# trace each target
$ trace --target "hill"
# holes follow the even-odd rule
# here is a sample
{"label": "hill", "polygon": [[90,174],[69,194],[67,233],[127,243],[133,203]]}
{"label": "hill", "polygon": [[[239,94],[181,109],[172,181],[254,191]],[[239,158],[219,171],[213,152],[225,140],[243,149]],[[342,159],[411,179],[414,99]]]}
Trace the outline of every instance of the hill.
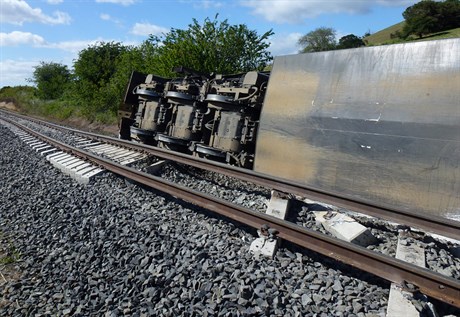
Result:
{"label": "hill", "polygon": [[406,41],[398,38],[392,38],[391,34],[395,34],[397,31],[401,31],[404,26],[405,22],[403,21],[384,29],[364,38],[364,42],[365,42],[367,46],[372,46],[389,44],[402,43],[410,41],[416,41],[433,40],[449,38],[455,38],[460,37],[460,28],[457,28],[427,35],[421,38],[410,38]]}

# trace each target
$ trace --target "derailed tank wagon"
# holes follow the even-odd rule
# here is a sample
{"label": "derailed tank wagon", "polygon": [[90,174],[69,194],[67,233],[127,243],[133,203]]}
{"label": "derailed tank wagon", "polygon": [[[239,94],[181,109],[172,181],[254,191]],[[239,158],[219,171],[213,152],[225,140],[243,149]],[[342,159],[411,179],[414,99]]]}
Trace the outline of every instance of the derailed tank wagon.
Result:
{"label": "derailed tank wagon", "polygon": [[324,190],[396,208],[441,215],[460,216],[460,39],[444,40],[362,48],[276,57],[270,74],[254,72],[244,74],[209,77],[191,73],[177,79],[166,79],[153,76],[133,75],[121,112],[122,116],[120,134],[124,138],[160,146],[243,167]]}
{"label": "derailed tank wagon", "polygon": [[249,72],[244,74],[204,76],[187,69],[181,68],[177,72],[185,73],[184,77],[167,79],[152,75],[132,74],[125,101],[119,112],[121,117],[120,136],[125,139],[129,139],[140,142],[215,160],[242,167],[253,167],[257,130],[262,104],[268,81],[269,74],[261,72]]}

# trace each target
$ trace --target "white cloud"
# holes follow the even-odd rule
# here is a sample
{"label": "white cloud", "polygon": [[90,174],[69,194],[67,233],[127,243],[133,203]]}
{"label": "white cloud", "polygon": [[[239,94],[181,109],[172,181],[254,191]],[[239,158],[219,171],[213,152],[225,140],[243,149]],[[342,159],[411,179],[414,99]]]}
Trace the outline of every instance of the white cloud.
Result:
{"label": "white cloud", "polygon": [[44,38],[38,35],[28,32],[14,31],[10,33],[0,33],[0,47],[11,46],[16,46],[24,44],[29,44],[35,46],[42,46],[46,44]]}
{"label": "white cloud", "polygon": [[2,1],[0,13],[0,20],[4,23],[8,23],[17,25],[21,25],[26,22],[37,22],[45,24],[49,24],[53,25],[58,24],[69,24],[71,20],[70,16],[66,13],[58,11],[54,12],[52,16],[47,15],[43,13],[41,9],[37,8],[33,8],[28,5],[25,1],[21,0],[0,0]]}
{"label": "white cloud", "polygon": [[297,40],[303,35],[300,33],[291,33],[289,34],[283,34],[275,35],[270,38],[270,45],[268,49],[271,52],[272,56],[286,55],[298,53],[299,49],[297,45]]}
{"label": "white cloud", "polygon": [[66,41],[54,43],[51,43],[46,46],[48,48],[59,49],[68,52],[76,54],[91,45],[94,45],[101,42],[112,42],[109,40],[105,40],[101,38],[97,38],[99,39],[92,40],[88,40]]}
{"label": "white cloud", "polygon": [[53,49],[57,49],[75,54],[91,45],[94,45],[101,42],[111,42],[111,40],[106,40],[99,38],[92,40],[63,41],[62,42],[50,43],[46,42],[44,38],[38,35],[27,32],[14,31],[10,33],[0,33],[0,46],[2,47],[6,46],[31,45],[37,47]]}
{"label": "white cloud", "polygon": [[108,14],[101,14],[100,17],[102,20],[110,21],[111,20],[111,16]]}
{"label": "white cloud", "polygon": [[195,7],[198,8],[210,9],[219,8],[223,6],[223,3],[218,1],[208,0],[202,0],[200,1],[195,1],[193,2]]}
{"label": "white cloud", "polygon": [[220,1],[212,0],[179,0],[179,3],[188,4],[192,4],[194,8],[199,9],[215,9],[220,8],[224,6],[224,2]]}
{"label": "white cloud", "polygon": [[[416,0],[376,0],[377,4],[379,4],[387,6],[408,6],[416,3],[420,1]],[[372,2],[371,0],[370,2]]]}
{"label": "white cloud", "polygon": [[47,0],[47,3],[54,5],[58,4],[63,3],[63,0]]}
{"label": "white cloud", "polygon": [[[12,46],[25,45],[31,45],[35,47],[45,48],[50,49],[56,49],[74,54],[78,53],[82,50],[94,45],[101,43],[117,42],[117,40],[109,39],[98,38],[91,40],[83,40],[65,41],[52,43],[48,42],[42,37],[38,35],[27,32],[14,31],[10,33],[0,33],[0,47]],[[122,45],[138,45],[139,43],[131,41],[125,41]]]}
{"label": "white cloud", "polygon": [[120,26],[122,26],[123,23],[119,20],[115,18],[108,14],[104,13],[100,14],[101,21],[102,20],[112,22]]}
{"label": "white cloud", "polygon": [[[46,44],[44,47],[52,49],[57,49],[71,53],[75,55],[84,49],[88,48],[89,46],[93,46],[98,44],[98,43],[121,42],[121,41],[110,39],[97,38],[92,40],[84,40],[66,41]],[[136,42],[124,41],[123,45],[129,46],[130,45],[136,45],[140,44]]]}
{"label": "white cloud", "polygon": [[135,23],[135,24],[131,30],[130,33],[141,36],[147,36],[151,34],[156,35],[160,35],[163,33],[168,33],[170,30],[164,27],[159,26],[147,23]]}
{"label": "white cloud", "polygon": [[120,4],[124,6],[128,6],[133,4],[137,2],[137,0],[96,0],[97,3],[105,3]]}
{"label": "white cloud", "polygon": [[356,1],[330,0],[329,1],[319,0],[304,1],[300,0],[246,0],[239,3],[252,9],[253,14],[259,15],[272,22],[281,23],[299,23],[307,19],[316,17],[322,14],[340,13],[357,14],[362,14],[369,13],[374,5],[396,6],[409,5],[418,1],[408,0],[378,0]]}
{"label": "white cloud", "polygon": [[[2,59],[0,62],[0,87],[7,86],[30,85],[26,80],[26,78],[31,78],[35,66],[39,65],[42,60],[30,61],[20,60]],[[63,51],[67,53],[64,57],[64,61],[60,61],[71,69],[74,60],[78,58],[79,52],[91,46],[102,42],[106,43],[115,41],[117,40],[99,38],[92,40],[67,41],[52,43],[47,43],[43,39],[43,43],[39,40],[36,45],[44,49],[54,49]],[[125,41],[123,45],[139,45],[139,43]],[[32,34],[31,39],[41,38],[40,36]],[[55,62],[57,60],[49,60]]]}
{"label": "white cloud", "polygon": [[34,67],[38,65],[40,61],[32,61],[10,60],[0,60],[0,87],[6,86],[29,85],[31,84],[26,81],[27,78],[31,78],[33,73]]}

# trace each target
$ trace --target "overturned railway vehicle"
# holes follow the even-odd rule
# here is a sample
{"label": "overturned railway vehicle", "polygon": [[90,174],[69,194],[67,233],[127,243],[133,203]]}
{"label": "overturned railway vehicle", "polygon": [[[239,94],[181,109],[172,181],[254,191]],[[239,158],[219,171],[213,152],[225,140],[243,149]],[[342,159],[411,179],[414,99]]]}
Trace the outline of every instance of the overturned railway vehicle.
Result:
{"label": "overturned railway vehicle", "polygon": [[275,57],[272,71],[208,77],[182,69],[184,77],[171,79],[133,73],[124,102],[120,109],[120,137],[176,150],[246,168],[277,177],[294,181],[314,188],[395,208],[428,213],[460,219],[460,39],[441,40]]}

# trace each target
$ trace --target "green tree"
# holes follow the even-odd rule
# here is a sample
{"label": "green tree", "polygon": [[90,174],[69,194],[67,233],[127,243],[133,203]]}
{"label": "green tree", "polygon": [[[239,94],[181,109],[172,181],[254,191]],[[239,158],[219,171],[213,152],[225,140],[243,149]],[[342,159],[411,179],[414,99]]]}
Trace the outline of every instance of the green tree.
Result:
{"label": "green tree", "polygon": [[223,73],[227,74],[255,70],[262,70],[273,58],[267,50],[269,46],[268,38],[273,34],[272,29],[260,35],[243,24],[235,25],[230,25],[227,20],[219,22],[216,17],[212,22],[208,17],[201,26],[195,18],[186,30],[178,29],[173,29],[162,37],[150,36],[148,41],[153,46],[156,56],[150,61],[154,64],[155,73],[161,76],[173,76],[172,69],[177,66],[184,66],[202,73]]}
{"label": "green tree", "polygon": [[120,62],[121,58],[128,48],[119,43],[113,42],[101,42],[80,51],[78,58],[74,63],[75,81],[74,90],[72,95],[83,110],[84,114],[92,120],[95,114],[110,111],[114,114],[121,99],[122,92],[112,86],[111,79],[116,72]]}
{"label": "green tree", "polygon": [[439,12],[440,19],[439,20],[439,31],[441,31],[460,27],[460,0],[447,0],[437,4]]}
{"label": "green tree", "polygon": [[432,33],[438,31],[439,19],[439,10],[438,3],[434,1],[430,0],[424,0],[409,7],[403,12],[403,16],[405,20],[405,24],[402,33],[402,37],[405,38],[409,37],[411,35],[416,35],[420,38],[424,35]]}
{"label": "green tree", "polygon": [[425,35],[459,27],[460,27],[460,0],[447,0],[443,2],[428,0],[424,0],[409,7],[403,12],[403,16],[405,19],[405,25],[402,32],[398,35],[403,38],[407,38],[411,35],[415,35],[420,38]]}
{"label": "green tree", "polygon": [[336,33],[335,29],[331,28],[324,27],[320,27],[304,35],[298,40],[298,44],[301,48],[300,52],[302,53],[311,52],[315,52],[333,50],[336,48]]}
{"label": "green tree", "polygon": [[27,80],[36,85],[37,89],[37,94],[40,99],[49,100],[57,99],[63,96],[64,93],[67,88],[69,83],[71,80],[71,73],[66,65],[61,64],[52,62],[47,62],[41,61],[39,65],[34,67],[33,77]]}
{"label": "green tree", "polygon": [[365,46],[365,44],[362,38],[357,36],[353,34],[349,34],[340,38],[338,44],[337,48],[341,49],[354,48]]}

